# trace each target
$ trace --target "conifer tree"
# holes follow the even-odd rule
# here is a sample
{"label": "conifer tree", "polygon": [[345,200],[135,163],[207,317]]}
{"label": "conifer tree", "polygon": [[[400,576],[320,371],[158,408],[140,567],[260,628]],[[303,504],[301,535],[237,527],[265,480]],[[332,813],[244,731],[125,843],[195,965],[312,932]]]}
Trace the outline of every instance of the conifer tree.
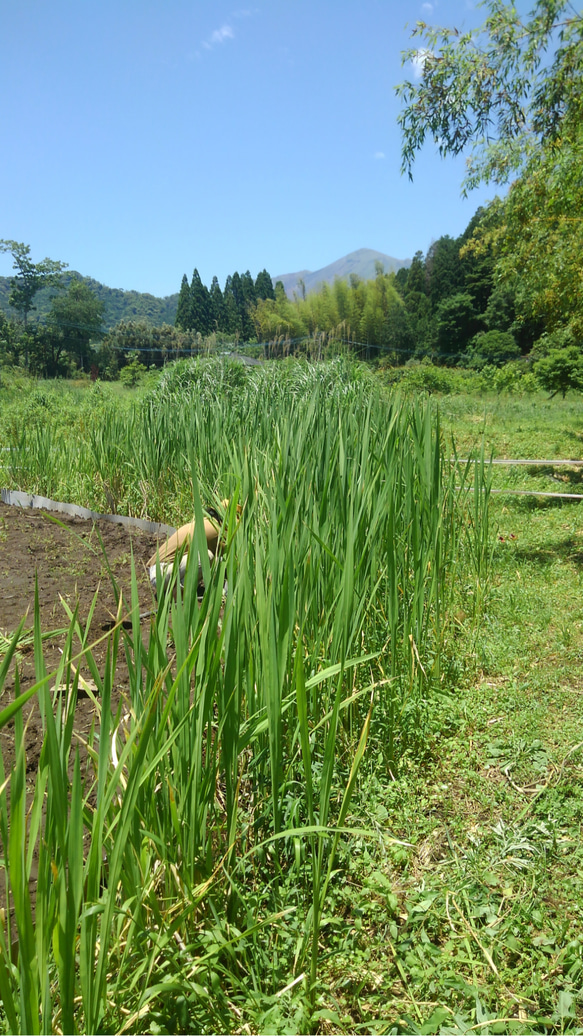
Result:
{"label": "conifer tree", "polygon": [[406,295],[415,292],[426,294],[426,274],[423,255],[422,251],[417,251],[414,256],[409,268],[405,292]]}
{"label": "conifer tree", "polygon": [[175,327],[184,330],[188,330],[191,326],[190,322],[191,308],[190,288],[186,274],[184,274],[182,280],[178,301],[177,311],[175,321]]}
{"label": "conifer tree", "polygon": [[241,278],[238,272],[236,270],[231,279],[232,290],[238,315],[240,316],[243,304],[243,292],[241,282]]}
{"label": "conifer tree", "polygon": [[246,305],[253,304],[257,301],[257,295],[254,282],[249,270],[247,270],[241,277],[241,285],[243,297]]}
{"label": "conifer tree", "polygon": [[[226,280],[223,294],[224,310],[224,330],[230,334],[236,334],[241,332],[239,314],[237,304],[237,299],[234,287],[234,277],[229,274]],[[238,282],[240,288],[240,279],[238,274],[234,274]]]}
{"label": "conifer tree", "polygon": [[213,331],[226,331],[225,320],[225,306],[222,292],[217,277],[213,276],[209,295],[210,307],[210,318]]}
{"label": "conifer tree", "polygon": [[262,299],[268,299],[275,300],[275,291],[273,285],[272,279],[266,269],[263,269],[258,275],[255,282],[255,291],[257,300]]}
{"label": "conifer tree", "polygon": [[190,291],[190,303],[191,307],[190,312],[191,328],[198,332],[204,336],[209,334],[212,330],[210,308],[210,299],[208,290],[202,281],[197,269],[195,268],[192,279]]}
{"label": "conifer tree", "polygon": [[255,331],[250,313],[252,308],[256,303],[257,299],[254,282],[249,270],[241,276],[241,285],[242,303],[240,313],[243,339],[247,341],[255,336]]}
{"label": "conifer tree", "polygon": [[463,290],[464,282],[464,273],[463,264],[460,258],[460,241],[448,235],[444,235],[430,245],[425,260],[425,265],[427,292],[433,305],[447,297]]}
{"label": "conifer tree", "polygon": [[237,315],[237,329],[242,338],[245,338],[244,314],[245,312],[245,300],[241,276],[236,270],[232,277],[232,289]]}

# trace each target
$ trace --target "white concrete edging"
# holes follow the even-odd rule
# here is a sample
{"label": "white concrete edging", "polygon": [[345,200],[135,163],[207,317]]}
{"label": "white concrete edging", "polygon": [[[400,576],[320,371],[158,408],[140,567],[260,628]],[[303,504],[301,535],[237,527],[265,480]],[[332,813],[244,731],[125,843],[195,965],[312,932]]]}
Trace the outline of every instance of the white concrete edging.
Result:
{"label": "white concrete edging", "polygon": [[102,514],[74,504],[59,502],[34,494],[4,489],[0,489],[0,495],[1,501],[10,506],[16,506],[25,509],[42,509],[81,518],[87,520],[103,520],[156,535],[171,536],[177,531],[174,527],[161,523],[150,522],[142,519],[120,515]]}

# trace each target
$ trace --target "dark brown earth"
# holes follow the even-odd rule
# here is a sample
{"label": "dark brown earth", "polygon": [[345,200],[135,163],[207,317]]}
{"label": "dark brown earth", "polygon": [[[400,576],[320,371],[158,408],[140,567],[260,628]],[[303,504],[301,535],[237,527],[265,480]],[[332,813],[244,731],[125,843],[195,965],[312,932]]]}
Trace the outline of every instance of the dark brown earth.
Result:
{"label": "dark brown earth", "polygon": [[[133,551],[138,584],[141,612],[149,612],[154,604],[145,564],[155,549],[157,538],[153,535],[101,520],[85,520],[39,510],[21,509],[0,503],[0,638],[12,634],[25,616],[25,630],[33,629],[35,582],[37,578],[42,633],[69,625],[62,600],[73,610],[77,607],[81,626],[85,626],[96,591],[97,601],[90,629],[90,642],[102,637],[116,616],[116,601],[100,538],[110,567],[125,600],[130,601],[131,555]],[[36,700],[34,696],[25,710],[27,770],[33,776],[37,768],[42,739],[42,728]],[[35,679],[33,647],[26,644],[19,646],[17,659],[21,692],[31,686]],[[80,696],[77,705],[77,731],[83,736],[90,728],[94,715],[94,707],[89,697]],[[14,757],[14,736],[12,722],[0,731],[0,743],[6,774],[10,772]],[[57,669],[65,635],[49,637],[44,646],[45,665],[50,672]],[[115,692],[118,701],[127,687],[127,670],[120,650]],[[0,695],[0,710],[8,704],[14,693],[14,663]],[[107,649],[106,636],[92,651],[101,673]],[[81,663],[80,672],[90,679],[89,669]]]}

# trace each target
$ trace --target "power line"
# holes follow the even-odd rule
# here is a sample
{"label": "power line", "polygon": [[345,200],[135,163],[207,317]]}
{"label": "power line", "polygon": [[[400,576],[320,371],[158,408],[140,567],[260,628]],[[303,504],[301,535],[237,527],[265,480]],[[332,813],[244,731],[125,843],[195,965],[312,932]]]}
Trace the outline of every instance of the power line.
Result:
{"label": "power line", "polygon": [[[306,335],[293,338],[288,338],[283,335],[278,335],[271,339],[255,343],[232,342],[218,344],[217,349],[224,349],[228,344],[238,350],[261,348],[265,351],[280,344],[286,348],[302,344],[320,344],[325,337],[329,344],[335,343],[347,345],[355,349],[380,352],[418,358],[453,359],[463,355],[463,350],[450,351],[430,350],[421,354],[417,348],[410,349],[394,346],[386,343],[362,342],[351,339],[331,336],[330,332],[320,332],[315,335]],[[207,347],[203,345],[179,346],[160,341],[149,346],[139,346],[128,343],[107,342],[107,347],[115,351],[138,353],[161,353],[167,356],[199,356]],[[54,323],[37,321],[30,329],[33,333],[35,328],[41,327],[51,329],[67,328],[91,332],[96,336],[105,337],[111,330],[98,326],[62,320]],[[122,337],[123,333],[118,332],[118,337]]]}

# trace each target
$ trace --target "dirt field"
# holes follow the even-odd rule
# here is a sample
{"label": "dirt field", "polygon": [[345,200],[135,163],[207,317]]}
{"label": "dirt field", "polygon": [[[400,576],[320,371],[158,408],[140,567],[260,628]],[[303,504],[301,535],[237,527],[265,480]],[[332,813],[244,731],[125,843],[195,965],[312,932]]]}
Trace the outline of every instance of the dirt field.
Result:
{"label": "dirt field", "polygon": [[[100,536],[117,583],[129,601],[132,548],[138,577],[141,612],[152,609],[152,594],[145,566],[157,543],[156,536],[101,520],[94,522],[38,510],[25,510],[0,503],[0,635],[11,635],[26,615],[25,629],[32,629],[34,609],[35,575],[38,581],[42,633],[69,625],[61,598],[73,609],[78,605],[80,624],[85,625],[94,595],[98,591],[97,602],[91,626],[91,639],[97,639],[108,627],[115,615],[116,607],[114,594],[100,541]],[[26,742],[28,773],[36,772],[41,745],[42,730],[35,698],[24,711],[24,718],[28,720]],[[18,648],[18,663],[22,692],[32,685],[35,678],[32,644]],[[0,742],[6,773],[10,771],[14,756],[14,740],[12,723],[0,732]],[[45,662],[50,672],[58,667],[64,636],[55,636],[45,643]],[[93,717],[93,706],[90,699],[80,697],[77,705],[78,731],[82,734],[89,730]],[[127,675],[122,649],[119,656],[117,698],[125,692]],[[14,664],[0,699],[0,708],[12,699]],[[99,667],[105,656],[107,643],[105,639],[93,652]],[[89,677],[89,671],[80,666],[81,673]]]}

